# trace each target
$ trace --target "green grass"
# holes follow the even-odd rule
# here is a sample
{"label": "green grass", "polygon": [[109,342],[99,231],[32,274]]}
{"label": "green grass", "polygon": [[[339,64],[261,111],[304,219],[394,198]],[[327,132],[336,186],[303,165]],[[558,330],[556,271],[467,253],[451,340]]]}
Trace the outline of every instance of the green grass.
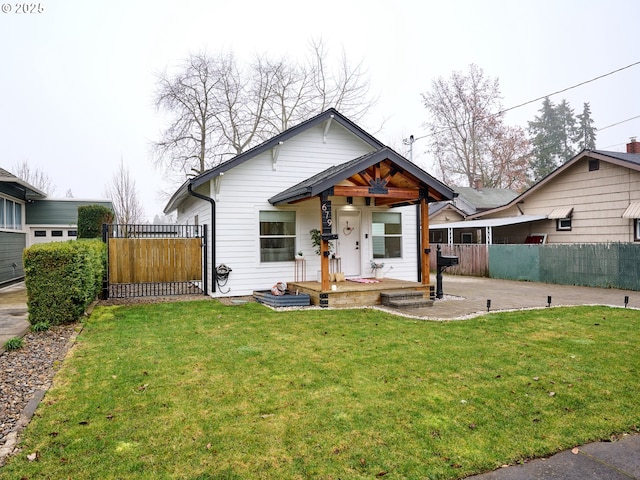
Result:
{"label": "green grass", "polygon": [[21,348],[22,348],[24,343],[23,338],[19,337],[13,337],[6,341],[3,345],[6,350],[17,350]]}
{"label": "green grass", "polygon": [[[318,310],[275,312],[258,304],[224,306],[214,301],[96,308],[25,434],[21,453],[0,470],[0,478],[56,478],[312,479],[405,478],[454,479],[536,457],[640,427],[637,393],[640,389],[640,316],[636,310],[586,307],[492,314],[475,320],[436,323],[402,318],[372,310]],[[28,461],[27,455],[38,452],[38,461]]]}

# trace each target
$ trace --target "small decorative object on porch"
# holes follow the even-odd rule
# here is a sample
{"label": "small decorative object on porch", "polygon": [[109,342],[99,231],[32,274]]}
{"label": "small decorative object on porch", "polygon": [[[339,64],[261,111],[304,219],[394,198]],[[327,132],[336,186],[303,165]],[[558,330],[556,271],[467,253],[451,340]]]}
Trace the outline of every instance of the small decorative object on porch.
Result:
{"label": "small decorative object on porch", "polygon": [[276,296],[284,295],[286,292],[287,286],[286,282],[277,282],[271,289],[271,293]]}
{"label": "small decorative object on porch", "polygon": [[295,260],[304,260],[304,253],[300,250],[296,253]]}
{"label": "small decorative object on porch", "polygon": [[377,279],[382,279],[384,276],[383,267],[384,269],[384,263],[378,263],[373,260],[371,260],[371,268],[372,272],[374,272],[376,280]]}

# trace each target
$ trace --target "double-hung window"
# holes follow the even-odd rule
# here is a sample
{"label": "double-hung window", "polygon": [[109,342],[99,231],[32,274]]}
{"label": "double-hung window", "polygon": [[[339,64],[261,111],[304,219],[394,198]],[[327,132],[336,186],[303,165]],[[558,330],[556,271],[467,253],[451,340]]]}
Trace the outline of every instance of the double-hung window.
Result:
{"label": "double-hung window", "polygon": [[402,255],[402,224],[401,213],[393,212],[372,212],[372,236],[373,258],[400,258]]}
{"label": "double-hung window", "polygon": [[22,230],[22,204],[13,201],[5,198],[0,197],[0,229]]}
{"label": "double-hung window", "polygon": [[260,235],[260,262],[294,261],[296,239],[296,218],[295,211],[259,211]]}

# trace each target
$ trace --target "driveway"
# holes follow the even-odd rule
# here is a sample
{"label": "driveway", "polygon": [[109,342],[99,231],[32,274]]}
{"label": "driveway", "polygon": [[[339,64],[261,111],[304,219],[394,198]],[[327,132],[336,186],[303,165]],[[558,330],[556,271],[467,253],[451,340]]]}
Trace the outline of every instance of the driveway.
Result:
{"label": "driveway", "polygon": [[[628,308],[640,308],[640,292],[635,291],[550,284],[450,275],[443,275],[443,299],[435,301],[433,306],[414,310],[405,310],[408,314],[431,319],[449,320],[466,318],[487,313],[487,300],[491,300],[491,311],[547,307],[548,296],[551,296],[551,307],[558,306],[593,305],[624,306],[625,296],[628,296]],[[436,278],[432,274],[431,283],[436,285]]]}
{"label": "driveway", "polygon": [[6,341],[14,337],[22,337],[29,329],[30,325],[27,319],[28,315],[27,310],[27,296],[25,284],[23,282],[0,289],[0,351],[4,350],[3,346]]}

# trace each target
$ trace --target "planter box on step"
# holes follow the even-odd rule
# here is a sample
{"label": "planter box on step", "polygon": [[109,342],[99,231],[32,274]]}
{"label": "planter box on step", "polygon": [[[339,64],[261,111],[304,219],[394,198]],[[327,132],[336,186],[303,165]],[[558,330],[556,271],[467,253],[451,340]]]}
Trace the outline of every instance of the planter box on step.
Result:
{"label": "planter box on step", "polygon": [[304,306],[310,306],[310,295],[301,293],[297,295],[287,292],[283,295],[275,296],[268,290],[263,291],[254,291],[253,294],[254,298],[259,302],[274,307]]}

